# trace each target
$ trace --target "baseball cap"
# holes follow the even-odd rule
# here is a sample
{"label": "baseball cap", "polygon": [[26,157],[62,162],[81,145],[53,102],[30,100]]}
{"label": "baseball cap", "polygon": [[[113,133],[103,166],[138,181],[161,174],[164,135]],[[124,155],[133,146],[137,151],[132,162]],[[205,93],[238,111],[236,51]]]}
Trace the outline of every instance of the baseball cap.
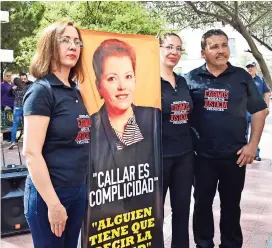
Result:
{"label": "baseball cap", "polygon": [[249,61],[246,63],[246,67],[251,66],[249,65],[253,66],[256,66],[256,62],[254,61]]}

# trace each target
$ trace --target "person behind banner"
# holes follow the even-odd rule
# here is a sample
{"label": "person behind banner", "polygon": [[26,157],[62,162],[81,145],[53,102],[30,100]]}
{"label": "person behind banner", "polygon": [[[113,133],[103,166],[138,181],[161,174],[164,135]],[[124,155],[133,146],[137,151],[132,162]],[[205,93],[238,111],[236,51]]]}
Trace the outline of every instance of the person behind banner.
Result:
{"label": "person behind banner", "polygon": [[16,135],[18,130],[19,124],[21,119],[23,119],[23,98],[25,94],[31,85],[32,82],[27,80],[22,81],[24,80],[20,79],[25,76],[27,79],[27,75],[25,73],[21,73],[20,76],[22,77],[18,77],[14,78],[13,83],[14,85],[9,93],[9,95],[14,97],[14,102],[13,121],[12,132],[11,139],[11,143],[8,149],[13,149],[14,146],[18,145],[16,142]]}
{"label": "person behind banner", "polygon": [[37,52],[32,61],[30,69],[30,73],[37,79],[28,90],[24,98],[24,140],[23,151],[29,172],[26,182],[24,197],[24,208],[26,219],[29,225],[35,248],[49,247],[54,248],[76,248],[86,206],[86,179],[89,156],[89,136],[90,120],[81,95],[73,79],[82,80],[81,50],[83,45],[79,31],[71,21],[62,21],[51,25],[45,29],[38,43]]}
{"label": "person behind banner", "polygon": [[176,74],[173,70],[181,58],[182,50],[182,42],[180,37],[174,33],[167,33],[160,39],[161,77],[162,99],[162,133],[163,155],[163,197],[164,203],[168,188],[170,192],[170,199],[172,211],[172,243],[171,247],[176,247],[189,248],[189,220],[191,192],[193,181],[193,151],[192,142],[190,134],[189,117],[192,107],[192,102],[187,84],[184,78]]}
{"label": "person behind banner", "polygon": [[[161,247],[162,242],[160,232],[162,224],[161,220],[162,210],[159,201],[161,192],[159,183],[161,181],[153,181],[153,177],[161,178],[160,171],[161,166],[160,151],[160,110],[156,108],[143,106],[137,106],[133,104],[136,87],[136,55],[134,49],[126,42],[116,39],[107,39],[102,42],[95,51],[93,57],[93,68],[95,73],[97,89],[100,95],[104,100],[104,104],[99,111],[91,116],[92,127],[91,134],[91,139],[95,141],[91,145],[91,163],[92,175],[98,175],[90,178],[89,213],[93,221],[98,221],[104,218],[110,218],[120,214],[147,207],[151,207],[153,215],[155,219],[155,226],[152,232],[152,247]],[[87,219],[87,232],[89,236],[97,234],[97,231]],[[122,180],[123,176],[128,171],[131,178]],[[123,182],[118,184],[113,182],[118,178]],[[149,187],[143,190],[143,185],[149,182]],[[111,172],[111,178],[104,177]],[[145,173],[139,173],[145,168]],[[147,176],[140,178],[139,174]],[[136,194],[136,190],[142,191]]]}

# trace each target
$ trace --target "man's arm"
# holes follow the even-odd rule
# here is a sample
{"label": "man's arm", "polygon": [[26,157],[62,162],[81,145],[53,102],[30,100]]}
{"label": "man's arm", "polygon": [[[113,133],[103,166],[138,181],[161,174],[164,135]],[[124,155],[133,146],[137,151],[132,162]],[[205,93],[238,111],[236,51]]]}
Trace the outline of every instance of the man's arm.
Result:
{"label": "man's arm", "polygon": [[263,129],[266,115],[266,111],[267,107],[263,98],[258,90],[256,85],[252,79],[253,78],[248,78],[247,93],[248,93],[247,102],[247,109],[251,115],[251,133],[249,143],[242,147],[237,153],[239,156],[237,163],[240,167],[247,164],[251,164],[254,160]]}
{"label": "man's arm", "polygon": [[266,92],[265,94],[264,92],[264,99],[267,106],[266,113],[267,116],[269,113],[270,98],[271,93],[270,92]]}
{"label": "man's arm", "polygon": [[249,143],[240,149],[237,154],[240,155],[238,161],[237,159],[237,164],[241,165],[240,166],[240,167],[247,164],[251,164],[253,162],[261,137],[264,126],[266,115],[266,111],[265,109],[252,114],[251,119],[251,131]]}
{"label": "man's arm", "polygon": [[264,93],[264,99],[266,103],[268,108],[269,108],[270,100],[271,92],[268,92]]}
{"label": "man's arm", "polygon": [[11,97],[15,97],[15,93],[17,86],[14,85],[7,94],[7,96]]}
{"label": "man's arm", "polygon": [[270,102],[271,90],[267,84],[266,83],[264,79],[265,78],[262,78],[263,82],[263,94],[264,92],[263,96],[266,104],[267,105],[266,114],[267,116],[269,113],[269,106]]}
{"label": "man's arm", "polygon": [[250,137],[249,144],[251,144],[257,147],[260,141],[261,137],[265,122],[266,114],[265,110],[262,110],[252,115],[251,120],[251,132]]}
{"label": "man's arm", "polygon": [[1,97],[2,99],[5,94],[5,88],[3,83],[1,83]]}

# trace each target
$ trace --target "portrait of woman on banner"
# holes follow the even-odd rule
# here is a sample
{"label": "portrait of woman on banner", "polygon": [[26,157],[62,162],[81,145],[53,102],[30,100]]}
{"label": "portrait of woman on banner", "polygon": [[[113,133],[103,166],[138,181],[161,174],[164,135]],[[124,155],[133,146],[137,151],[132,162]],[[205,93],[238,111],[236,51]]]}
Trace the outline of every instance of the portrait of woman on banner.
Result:
{"label": "portrait of woman on banner", "polygon": [[145,138],[136,120],[146,115],[150,115],[154,109],[150,107],[142,107],[133,105],[136,86],[136,55],[134,49],[126,43],[117,39],[109,39],[102,42],[95,52],[93,58],[93,67],[96,77],[96,83],[97,89],[101,98],[104,99],[104,104],[99,111],[96,116],[100,115],[103,120],[103,125],[106,125],[107,133],[111,132],[111,136],[115,141],[116,149],[121,150],[127,147],[142,141]]}
{"label": "portrait of woman on banner", "polygon": [[[136,169],[136,173],[139,164],[149,164],[149,169],[150,175],[155,175],[156,163],[154,155],[155,151],[155,147],[152,142],[160,143],[159,136],[153,128],[158,126],[160,121],[159,117],[161,112],[157,108],[142,106],[136,106],[133,104],[135,92],[137,84],[136,79],[136,54],[133,48],[126,42],[116,39],[107,39],[102,42],[95,51],[93,57],[93,67],[96,78],[96,86],[100,96],[104,101],[104,103],[98,112],[91,116],[92,126],[92,131],[91,138],[93,141],[91,151],[92,169],[94,173],[97,172],[118,169],[120,175],[122,175],[124,168],[133,165]],[[124,199],[99,206],[100,210],[107,208],[107,213],[117,214],[126,210],[126,204],[131,208],[133,200],[133,206],[137,207],[140,203],[139,198],[143,197],[147,198],[149,194]]]}
{"label": "portrait of woman on banner", "polygon": [[[160,110],[155,103],[156,93],[150,92],[151,103],[146,105],[140,96],[136,101],[135,95],[146,93],[147,96],[149,91],[144,91],[139,78],[145,79],[146,75],[142,73],[136,76],[136,72],[156,72],[156,64],[151,63],[148,68],[141,63],[146,59],[141,56],[136,56],[140,49],[135,40],[140,41],[138,37],[133,37],[134,47],[128,42],[121,39],[105,37],[97,42],[95,47],[85,54],[92,57],[92,68],[87,67],[88,75],[95,75],[91,82],[91,93],[101,98],[90,107],[96,110],[91,113],[91,143],[90,175],[88,181],[88,208],[84,227],[82,231],[84,239],[82,244],[92,247],[89,237],[94,237],[103,231],[96,228],[93,224],[105,219],[113,219],[117,216],[143,209],[152,209],[152,214],[150,218],[154,218],[154,226],[150,228],[152,239],[152,248],[161,247],[162,242],[161,233],[162,219],[161,160],[160,147],[161,141],[160,130]],[[160,82],[149,80],[143,83],[160,87]],[[151,51],[157,45],[153,43],[147,45],[147,51]],[[86,86],[85,99],[87,103],[91,95],[86,93],[88,89]],[[114,242],[115,238],[107,242]],[[137,237],[132,233],[128,233],[131,235]],[[154,92],[159,92],[157,88]],[[128,225],[132,224],[131,220]]]}

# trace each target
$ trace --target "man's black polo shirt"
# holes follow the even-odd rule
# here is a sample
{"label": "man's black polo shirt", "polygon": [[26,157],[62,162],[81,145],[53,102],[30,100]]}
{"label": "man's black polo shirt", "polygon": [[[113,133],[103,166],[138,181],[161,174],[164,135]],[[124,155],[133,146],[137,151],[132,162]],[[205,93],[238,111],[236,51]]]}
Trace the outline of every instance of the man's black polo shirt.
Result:
{"label": "man's black polo shirt", "polygon": [[169,82],[161,78],[162,102],[162,135],[163,153],[163,157],[169,157],[180,156],[188,152],[192,151],[192,143],[190,135],[190,130],[188,122],[189,116],[193,106],[188,87],[184,78],[175,74],[176,83],[176,87],[174,89]]}
{"label": "man's black polo shirt", "polygon": [[213,158],[230,158],[236,156],[237,151],[247,143],[245,136],[247,127],[246,114],[246,110],[253,114],[266,108],[266,105],[249,73],[239,67],[235,67],[228,63],[228,67],[223,73],[216,77],[207,71],[206,64],[192,71],[186,75],[186,78],[194,105],[194,109],[191,118],[191,125],[194,132],[193,139],[197,154],[201,156]]}
{"label": "man's black polo shirt", "polygon": [[[47,131],[45,140],[42,151],[43,156],[47,165],[52,182],[55,187],[72,187],[81,185],[85,183],[87,168],[89,160],[89,131],[91,122],[79,91],[73,81],[70,81],[71,88],[66,86],[53,74],[48,74],[43,78],[36,81],[27,92],[24,98],[24,115],[38,115],[51,117]],[[35,130],[30,130],[34,132]]]}

